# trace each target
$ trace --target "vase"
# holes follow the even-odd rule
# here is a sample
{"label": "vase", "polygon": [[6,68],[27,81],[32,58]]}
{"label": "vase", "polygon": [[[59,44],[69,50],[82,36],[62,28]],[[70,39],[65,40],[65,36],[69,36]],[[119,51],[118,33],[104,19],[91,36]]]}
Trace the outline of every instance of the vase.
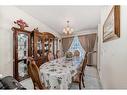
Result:
{"label": "vase", "polygon": [[21,25],[20,24],[20,29],[24,30],[25,27]]}

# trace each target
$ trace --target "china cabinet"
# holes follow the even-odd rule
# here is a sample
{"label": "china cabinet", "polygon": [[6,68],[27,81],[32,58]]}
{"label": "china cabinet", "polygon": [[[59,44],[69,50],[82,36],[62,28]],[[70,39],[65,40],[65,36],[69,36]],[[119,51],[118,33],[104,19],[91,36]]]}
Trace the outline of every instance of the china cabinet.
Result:
{"label": "china cabinet", "polygon": [[55,38],[54,41],[54,54],[56,59],[56,53],[58,49],[59,43],[58,44],[59,39],[57,38]]}
{"label": "china cabinet", "polygon": [[[50,50],[53,54],[55,54],[54,47],[55,49],[54,44],[55,36],[53,34],[46,32],[41,33],[43,34],[43,41],[44,45],[43,49],[44,47],[43,52],[44,58],[48,58],[47,57],[47,55]],[[47,59],[44,60],[46,61]]]}
{"label": "china cabinet", "polygon": [[13,77],[19,81],[20,81],[28,77],[27,72],[27,63],[26,65],[27,57],[30,56],[31,56],[30,47],[30,33],[32,32],[22,29],[13,27],[12,29],[13,31]]}
{"label": "china cabinet", "polygon": [[55,57],[55,47],[56,49],[55,44],[55,39],[56,39],[54,35],[50,33],[46,32],[41,32],[43,33],[39,32],[38,28],[37,28],[33,30],[31,34],[31,44],[32,52],[32,56],[34,59],[37,65],[38,66],[39,66],[44,63],[47,62],[47,55],[50,50],[54,55]]}
{"label": "china cabinet", "polygon": [[34,29],[33,31],[29,31],[25,30],[22,28],[20,28],[12,27],[13,33],[13,74],[14,78],[18,80],[19,81],[21,81],[29,77],[27,73],[27,58],[29,57],[33,57],[38,67],[44,63],[47,62],[47,55],[50,50],[53,53],[54,57],[55,57],[57,49],[58,49],[58,38],[53,35],[53,34],[46,32],[39,32],[38,28]]}
{"label": "china cabinet", "polygon": [[44,43],[43,45],[43,40],[42,33],[39,32],[38,29],[34,29],[31,34],[31,46],[32,52],[32,56],[34,59],[38,67],[42,64],[43,52],[42,54],[43,47]]}

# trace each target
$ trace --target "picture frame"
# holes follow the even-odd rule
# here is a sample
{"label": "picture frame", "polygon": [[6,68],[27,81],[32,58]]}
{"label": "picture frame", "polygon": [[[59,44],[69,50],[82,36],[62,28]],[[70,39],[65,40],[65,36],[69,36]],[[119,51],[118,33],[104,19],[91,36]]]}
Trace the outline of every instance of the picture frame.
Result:
{"label": "picture frame", "polygon": [[114,5],[109,14],[107,18],[104,23],[103,28],[103,42],[105,42],[110,41],[115,39],[120,38],[120,5]]}

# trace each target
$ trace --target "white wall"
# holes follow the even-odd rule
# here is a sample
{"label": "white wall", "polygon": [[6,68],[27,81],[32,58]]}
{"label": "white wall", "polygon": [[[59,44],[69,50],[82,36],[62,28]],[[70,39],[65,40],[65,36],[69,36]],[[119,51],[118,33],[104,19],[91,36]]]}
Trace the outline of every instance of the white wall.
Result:
{"label": "white wall", "polygon": [[16,26],[13,22],[18,19],[20,19],[20,18],[24,20],[28,23],[29,27],[27,28],[26,29],[26,30],[30,30],[30,31],[37,27],[39,28],[40,32],[50,32],[56,36],[60,38],[61,38],[61,36],[53,30],[36,19],[32,17],[26,13],[19,9],[15,7],[9,6],[2,6],[4,7],[0,7],[0,73],[2,73],[4,75],[12,75],[13,73],[13,33],[11,29],[12,26]]}
{"label": "white wall", "polygon": [[[119,39],[113,40],[108,42],[102,43],[102,37],[102,31],[101,32],[100,30],[101,33],[99,33],[101,36],[99,36],[101,41],[100,44],[101,46],[100,55],[101,53],[100,58],[100,72],[99,72],[103,88],[107,88],[108,89],[112,88],[113,89],[118,88],[116,89],[125,88],[127,89],[127,6],[121,6],[121,27],[120,34],[121,32],[120,36],[121,35]],[[103,29],[102,28],[105,20],[108,15],[110,10],[111,10],[112,6],[107,6],[102,9],[101,18],[101,30]]]}
{"label": "white wall", "polygon": [[[92,54],[92,65],[97,66],[97,52],[96,52]],[[98,43],[97,45],[98,41],[97,43],[97,36],[95,40],[95,45],[93,51],[97,51]]]}
{"label": "white wall", "polygon": [[101,47],[101,32],[102,34],[101,30],[101,26],[102,25],[98,24],[98,29],[97,42],[97,70],[100,71],[100,59],[101,51],[100,53]]}

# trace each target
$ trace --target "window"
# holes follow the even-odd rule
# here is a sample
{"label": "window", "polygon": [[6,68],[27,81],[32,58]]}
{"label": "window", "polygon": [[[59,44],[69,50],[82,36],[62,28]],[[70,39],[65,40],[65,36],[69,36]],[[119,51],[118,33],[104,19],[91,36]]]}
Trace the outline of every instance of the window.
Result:
{"label": "window", "polygon": [[80,52],[80,56],[84,56],[85,52],[81,45],[79,40],[77,36],[75,36],[69,49],[69,51],[74,52],[76,50],[78,50]]}

